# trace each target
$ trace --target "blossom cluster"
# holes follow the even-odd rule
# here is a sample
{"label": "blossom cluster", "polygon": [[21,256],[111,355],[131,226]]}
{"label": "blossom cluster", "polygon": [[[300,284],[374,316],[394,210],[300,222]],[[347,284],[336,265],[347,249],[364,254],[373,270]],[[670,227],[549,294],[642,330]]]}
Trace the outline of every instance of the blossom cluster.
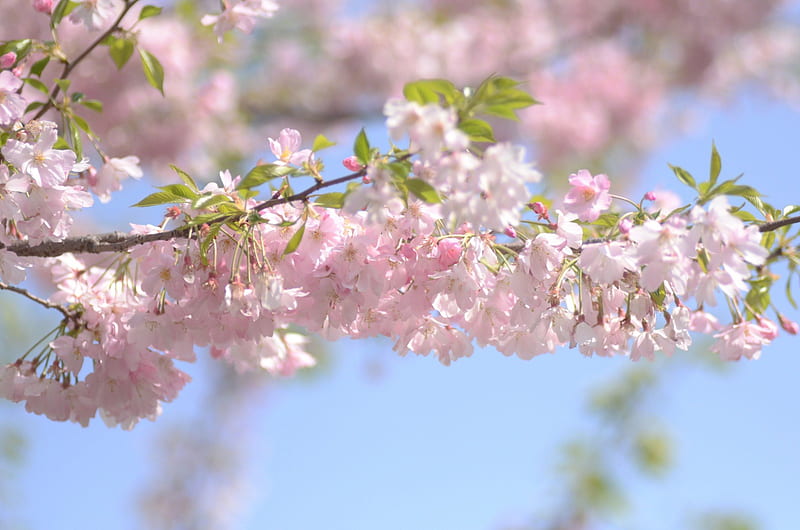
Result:
{"label": "blossom cluster", "polygon": [[[116,237],[113,249],[35,254],[36,244],[52,245],[74,237],[70,212],[110,198],[126,178],[143,176],[137,156],[108,157],[66,102],[86,103],[83,93],[68,94],[66,79],[48,92],[40,76],[49,59],[31,66],[10,51],[0,56],[0,229],[0,280],[3,290],[24,280],[27,269],[48,274],[55,291],[46,301],[14,288],[65,317],[35,351],[0,369],[0,395],[50,419],[86,424],[98,414],[109,424],[131,428],[142,418],[156,418],[163,403],[173,400],[189,379],[175,361],[192,362],[199,347],[241,371],[258,370],[285,376],[316,363],[307,350],[309,332],[329,339],[389,336],[398,354],[433,355],[445,365],[472,354],[474,343],[528,360],[567,345],[588,356],[625,356],[637,361],[689,348],[693,331],[714,336],[713,350],[724,360],[754,359],[777,334],[778,326],[763,314],[767,306],[748,299],[753,278],[771,257],[757,225],[746,226],[724,196],[737,193],[774,219],[780,212],[767,209],[750,188],[727,181],[716,186],[720,163],[712,157],[712,178],[700,187],[689,174],[675,173],[701,195],[693,206],[661,210],[650,192],[627,213],[612,209],[611,179],[582,169],[569,177],[570,190],[554,205],[530,201],[530,187],[542,179],[518,144],[494,142],[494,132],[478,111],[505,118],[534,101],[509,78],[490,77],[475,89],[460,90],[444,80],[412,83],[405,99],[391,99],[384,107],[388,135],[396,142],[409,141],[384,153],[370,145],[362,129],[351,156],[342,162],[353,174],[326,182],[317,152],[330,143],[323,137],[305,150],[299,131],[287,128],[267,142],[276,160],[259,164],[243,177],[220,172],[220,181],[199,186],[187,173],[177,170],[184,184],[165,185],[138,206],[170,204],[160,225],[133,225],[130,238]],[[269,0],[230,0],[220,15],[203,18],[221,34],[233,28],[250,32],[255,18],[271,16],[278,6]],[[74,5],[69,17],[94,32],[136,2],[101,0]],[[153,87],[164,89],[158,61],[140,49],[144,71]],[[83,155],[78,125],[98,148],[99,170]],[[46,118],[25,113],[58,110],[71,130],[67,134]],[[708,311],[723,295],[732,314],[727,325]],[[47,101],[29,101],[22,79],[35,88],[44,85]],[[294,192],[296,177],[315,181],[304,191]],[[259,198],[256,188],[270,181],[269,199]],[[37,1],[36,10],[57,14],[53,5]],[[345,191],[321,191],[335,183],[348,183]],[[796,331],[797,325],[779,316],[782,328]],[[66,103],[55,103],[60,90]]]}

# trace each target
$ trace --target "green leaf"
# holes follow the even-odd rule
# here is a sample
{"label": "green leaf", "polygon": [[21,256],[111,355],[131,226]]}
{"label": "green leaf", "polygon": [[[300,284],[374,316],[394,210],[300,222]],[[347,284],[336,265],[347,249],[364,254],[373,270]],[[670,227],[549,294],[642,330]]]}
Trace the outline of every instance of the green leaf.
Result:
{"label": "green leaf", "polygon": [[471,142],[494,142],[496,141],[493,134],[493,129],[489,123],[480,119],[467,119],[461,121],[458,127],[467,134]]}
{"label": "green leaf", "polygon": [[409,101],[418,103],[423,105],[431,103],[437,104],[441,103],[442,98],[448,105],[453,105],[455,101],[463,97],[460,91],[451,82],[444,79],[428,79],[407,83],[403,89],[403,95]]}
{"label": "green leaf", "polygon": [[298,229],[289,241],[284,251],[283,255],[287,255],[293,253],[297,249],[299,245],[302,240],[304,234],[306,223],[305,225],[305,221],[302,226]]}
{"label": "green leaf", "polygon": [[220,204],[233,202],[229,196],[222,194],[208,194],[197,197],[192,203],[192,208],[197,209],[207,209]]}
{"label": "green leaf", "polygon": [[172,195],[193,201],[199,197],[198,193],[187,186],[183,184],[171,184],[165,186],[157,187],[161,190]]}
{"label": "green leaf", "polygon": [[287,175],[294,171],[291,167],[282,165],[272,164],[262,164],[254,167],[240,182],[237,186],[236,190],[249,189],[258,186],[273,179]]}
{"label": "green leaf", "polygon": [[134,48],[134,44],[132,40],[124,38],[117,38],[113,37],[109,45],[109,53],[113,61],[118,69],[123,68],[133,54]]}
{"label": "green leaf", "polygon": [[417,197],[428,203],[441,203],[442,200],[435,188],[425,181],[420,179],[412,178],[405,181],[405,183],[408,189]]}
{"label": "green leaf", "polygon": [[[44,106],[44,103],[37,101],[30,103],[26,108],[23,114],[26,114],[34,110],[43,106]],[[1,145],[4,142],[0,142]]]}
{"label": "green leaf", "polygon": [[132,206],[135,207],[143,207],[167,204],[179,204],[186,203],[187,201],[186,197],[173,194],[166,191],[159,191],[148,196]]}
{"label": "green leaf", "polygon": [[28,78],[24,79],[25,82],[37,90],[44,93],[44,94],[49,95],[49,90],[47,86],[41,81],[37,79],[32,78]]}
{"label": "green leaf", "polygon": [[50,56],[45,56],[45,57],[37,61],[32,65],[30,70],[30,74],[35,76],[40,77],[43,71],[49,62],[50,60]]}
{"label": "green leaf", "polygon": [[208,265],[208,260],[207,256],[210,245],[214,242],[217,236],[223,225],[222,223],[215,223],[210,225],[210,229],[206,238],[201,241],[199,252],[200,251],[201,262],[205,265]]}
{"label": "green leaf", "polygon": [[164,78],[164,73],[162,65],[155,56],[143,49],[138,49],[141,60],[144,73],[147,80],[152,86],[160,91],[163,96],[164,94],[163,86]]}
{"label": "green leaf", "polygon": [[319,133],[315,139],[312,145],[312,151],[317,152],[337,144],[328,139],[323,135]]}
{"label": "green leaf", "polygon": [[83,99],[78,103],[94,111],[99,112],[103,111],[103,103],[97,100],[87,99]]}
{"label": "green leaf", "polygon": [[697,186],[695,180],[689,172],[677,166],[668,165],[678,179],[683,183],[688,186],[696,190],[697,190]]}
{"label": "green leaf", "polygon": [[65,93],[67,92],[71,84],[71,80],[69,79],[60,78],[55,80],[56,85]]}
{"label": "green leaf", "polygon": [[711,157],[709,178],[710,186],[714,186],[716,183],[721,171],[721,158],[717,150],[714,142],[712,140],[712,152]]}
{"label": "green leaf", "polygon": [[27,56],[30,52],[32,48],[33,39],[19,39],[17,40],[13,40],[0,44],[0,55],[12,52],[17,56],[17,62],[18,62]]}
{"label": "green leaf", "polygon": [[371,160],[370,151],[370,145],[364,129],[363,127],[356,138],[354,145],[354,153],[362,165],[368,165]]}
{"label": "green leaf", "polygon": [[71,145],[72,149],[76,152],[78,159],[82,159],[82,141],[80,133],[80,130],[76,124],[76,121],[73,116],[73,119],[66,119],[67,127],[69,132]]}
{"label": "green leaf", "polygon": [[139,20],[143,20],[143,19],[159,15],[162,12],[162,8],[160,7],[149,5],[145,5],[142,9],[139,15]]}
{"label": "green leaf", "polygon": [[785,289],[786,296],[788,300],[794,309],[798,308],[797,304],[793,297],[792,292],[791,284],[793,275],[790,273],[787,278]]}
{"label": "green leaf", "polygon": [[86,120],[79,116],[73,114],[72,118],[75,122],[79,128],[88,134],[92,132]]}
{"label": "green leaf", "polygon": [[344,203],[345,194],[340,192],[330,192],[319,196],[314,199],[314,203],[323,207],[330,208],[342,208]]}
{"label": "green leaf", "polygon": [[52,12],[51,17],[50,24],[51,28],[54,28],[60,23],[64,16],[67,16],[78,4],[69,0],[61,0]]}
{"label": "green leaf", "polygon": [[539,103],[530,94],[518,88],[520,83],[510,78],[491,76],[481,83],[475,93],[470,99],[469,108],[473,108],[480,112],[512,120],[519,120],[516,114],[517,110]]}
{"label": "green leaf", "polygon": [[198,193],[199,189],[196,183],[192,177],[188,173],[174,165],[170,164],[170,168],[173,169],[187,186],[194,191]]}

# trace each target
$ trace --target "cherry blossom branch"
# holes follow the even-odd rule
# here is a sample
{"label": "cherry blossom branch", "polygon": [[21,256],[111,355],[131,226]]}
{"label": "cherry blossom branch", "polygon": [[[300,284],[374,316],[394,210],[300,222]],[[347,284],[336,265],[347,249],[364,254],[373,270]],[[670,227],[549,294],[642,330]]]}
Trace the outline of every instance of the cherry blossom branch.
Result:
{"label": "cherry blossom branch", "polygon": [[[58,79],[66,79],[75,68],[99,45],[107,38],[118,29],[120,23],[130,10],[139,0],[126,0],[124,9],[111,26],[86,48],[74,61],[70,62],[65,59],[62,72]],[[48,97],[48,99],[32,119],[36,120],[42,117],[48,110],[54,106],[54,102],[61,90],[60,85],[55,84]]]}
{"label": "cherry blossom branch", "polygon": [[[47,241],[34,245],[24,242],[11,245],[0,244],[0,250],[4,249],[21,257],[55,257],[68,253],[89,253],[94,254],[106,252],[118,252],[140,245],[157,241],[165,241],[176,238],[187,237],[194,227],[185,225],[168,231],[148,234],[129,234],[118,232],[71,237],[58,241]],[[319,182],[303,191],[287,197],[273,198],[256,205],[252,210],[259,211],[282,204],[298,201],[306,201],[310,195],[321,189],[339,184],[362,177],[366,174],[366,169],[328,181]],[[213,223],[223,223],[231,219],[225,217]]]}
{"label": "cherry blossom branch", "polygon": [[23,296],[47,308],[59,310],[63,314],[65,319],[70,319],[74,318],[74,315],[70,314],[68,310],[62,306],[43,299],[31,293],[25,289],[7,284],[4,282],[0,281],[0,289],[14,292]]}
{"label": "cherry blossom branch", "polygon": [[776,230],[784,226],[800,223],[800,216],[778,220],[773,222],[765,223],[759,226],[759,232],[767,232]]}

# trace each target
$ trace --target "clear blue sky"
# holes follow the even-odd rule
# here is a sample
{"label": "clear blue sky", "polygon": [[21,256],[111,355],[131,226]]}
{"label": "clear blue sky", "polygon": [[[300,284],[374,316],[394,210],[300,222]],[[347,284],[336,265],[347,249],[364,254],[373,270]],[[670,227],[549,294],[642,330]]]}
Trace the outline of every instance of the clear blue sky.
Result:
{"label": "clear blue sky", "polygon": [[[248,454],[249,501],[236,529],[487,529],[540,514],[553,504],[556,449],[565,439],[587,427],[583,407],[585,392],[629,365],[624,359],[585,359],[573,350],[529,361],[506,358],[492,350],[480,351],[446,369],[431,358],[396,358],[387,342],[337,342],[329,373],[314,380],[277,382],[256,407],[250,423],[254,435]],[[737,364],[723,377],[690,364],[659,393],[658,413],[677,436],[677,467],[660,482],[635,482],[635,511],[616,528],[675,529],[685,525],[679,515],[708,507],[735,508],[754,514],[767,530],[797,527],[800,466],[797,406],[800,401],[800,338],[781,338],[756,361]],[[56,424],[5,405],[0,411],[6,421],[21,425],[29,437],[29,454],[11,494],[18,520],[32,529],[136,528],[135,495],[156,472],[150,459],[159,430],[171,422],[194,413],[205,388],[202,366],[189,368],[195,379],[155,424],[144,421],[132,432],[108,429],[99,421],[87,430],[71,424]],[[774,204],[800,203],[797,162],[800,122],[794,109],[747,96],[730,108],[711,111],[706,124],[655,153],[643,173],[649,187],[678,187],[666,164],[676,164],[705,175],[712,138],[723,158],[723,177],[745,173],[743,182],[760,188]],[[375,362],[381,367],[381,378],[366,377]],[[800,314],[786,305],[786,314],[800,321]]]}

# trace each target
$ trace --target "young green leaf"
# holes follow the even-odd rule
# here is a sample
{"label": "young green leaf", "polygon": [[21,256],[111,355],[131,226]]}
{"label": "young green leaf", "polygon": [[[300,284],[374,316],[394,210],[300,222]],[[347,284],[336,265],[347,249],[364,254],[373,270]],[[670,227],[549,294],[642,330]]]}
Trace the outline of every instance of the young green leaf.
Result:
{"label": "young green leaf", "polygon": [[110,37],[109,50],[110,56],[118,69],[120,69],[125,66],[132,55],[134,50],[134,44],[132,40],[123,38]]}
{"label": "young green leaf", "polygon": [[49,94],[49,90],[47,86],[42,82],[40,80],[28,77],[23,81],[28,84],[37,90],[45,94]]}
{"label": "young green leaf", "polygon": [[444,79],[428,79],[407,83],[403,89],[403,95],[409,101],[418,103],[422,105],[432,103],[439,104],[442,98],[447,104],[452,105],[459,99],[463,97],[460,91],[451,82]]}
{"label": "young green leaf", "polygon": [[681,182],[690,187],[697,190],[697,186],[695,180],[689,172],[677,166],[668,165],[675,175]]}
{"label": "young green leaf", "polygon": [[714,142],[712,140],[712,152],[711,157],[709,178],[710,186],[713,187],[716,183],[721,171],[721,158],[717,150]]}
{"label": "young green leaf", "polygon": [[137,203],[131,206],[136,207],[143,207],[167,204],[179,204],[187,202],[187,198],[165,191],[160,191],[149,195]]}
{"label": "young green leaf", "polygon": [[367,136],[363,127],[356,138],[354,145],[354,153],[362,165],[368,165],[371,158],[370,152],[371,148]]}
{"label": "young green leaf", "polygon": [[405,183],[409,191],[410,191],[416,196],[426,202],[431,203],[441,203],[442,200],[435,188],[425,181],[420,179],[407,179]]}
{"label": "young green leaf", "polygon": [[330,192],[319,196],[314,199],[314,203],[320,206],[328,208],[342,208],[344,203],[345,194],[340,192]]}
{"label": "young green leaf", "polygon": [[312,151],[317,152],[332,146],[336,145],[335,143],[328,139],[323,135],[319,134],[315,139],[312,145]]}
{"label": "young green leaf", "polygon": [[298,229],[289,241],[284,251],[283,255],[287,255],[293,253],[298,247],[302,240],[306,226],[304,221],[302,226]]}
{"label": "young green leaf", "polygon": [[139,48],[138,50],[140,55],[142,65],[145,76],[150,84],[161,92],[162,96],[164,93],[163,87],[164,77],[163,67],[155,56],[143,49]]}
{"label": "young green leaf", "polygon": [[172,184],[163,186],[157,188],[172,195],[185,199],[192,200],[197,199],[200,195],[189,187],[183,184]]}
{"label": "young green leaf", "polygon": [[183,170],[174,165],[170,164],[170,168],[178,174],[181,179],[188,187],[198,193],[199,189],[193,178],[187,173]]}
{"label": "young green leaf", "polygon": [[465,119],[460,122],[458,128],[467,134],[471,142],[495,142],[492,126],[487,122],[479,119]]}
{"label": "young green leaf", "polygon": [[207,194],[198,197],[192,201],[192,208],[200,210],[201,209],[206,209],[225,203],[229,203],[233,200],[229,196],[222,194]]}
{"label": "young green leaf", "polygon": [[102,112],[103,108],[103,103],[97,100],[87,99],[81,99],[78,103],[94,111],[98,112]]}
{"label": "young green leaf", "polygon": [[67,16],[78,4],[69,0],[61,0],[57,5],[53,11],[51,15],[50,25],[53,29],[60,23],[64,16]]}
{"label": "young green leaf", "polygon": [[43,71],[49,62],[50,60],[50,56],[45,56],[45,57],[37,61],[31,66],[30,70],[30,74],[35,76],[40,77]]}
{"label": "young green leaf", "polygon": [[139,20],[143,20],[143,19],[159,15],[162,11],[162,8],[156,6],[148,5],[143,7],[141,11],[139,16]]}
{"label": "young green leaf", "polygon": [[273,164],[263,164],[255,167],[244,177],[237,186],[236,190],[249,189],[258,186],[270,180],[290,174],[294,169],[288,166]]}
{"label": "young green leaf", "polygon": [[17,40],[13,40],[0,44],[0,55],[12,52],[17,56],[16,61],[18,62],[26,57],[32,49],[32,45],[33,41],[30,39],[19,39]]}

